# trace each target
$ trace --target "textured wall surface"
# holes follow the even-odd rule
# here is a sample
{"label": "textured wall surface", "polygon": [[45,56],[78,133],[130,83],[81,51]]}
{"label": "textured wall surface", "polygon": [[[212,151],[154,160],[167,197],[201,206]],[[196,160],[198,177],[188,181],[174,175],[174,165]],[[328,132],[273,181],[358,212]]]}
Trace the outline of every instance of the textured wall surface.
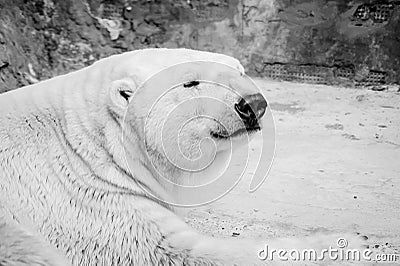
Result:
{"label": "textured wall surface", "polygon": [[0,0],[0,91],[6,91],[82,67],[108,55],[145,47],[184,47],[219,52],[235,56],[241,60],[250,74],[288,80],[297,80],[316,83],[363,85],[400,81],[400,1],[387,2],[331,0],[167,0],[65,0],[61,1],[45,0]]}

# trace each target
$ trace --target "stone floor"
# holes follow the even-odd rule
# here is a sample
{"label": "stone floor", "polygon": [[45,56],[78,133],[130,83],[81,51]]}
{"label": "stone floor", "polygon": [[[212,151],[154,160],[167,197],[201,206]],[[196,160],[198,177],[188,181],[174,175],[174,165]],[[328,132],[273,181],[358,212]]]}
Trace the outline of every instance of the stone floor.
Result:
{"label": "stone floor", "polygon": [[[261,80],[255,80],[266,96],[274,116],[276,131],[276,149],[274,162],[267,179],[260,189],[253,193],[247,193],[251,173],[247,172],[237,187],[226,196],[212,204],[189,210],[186,220],[194,227],[200,231],[213,236],[255,238],[267,239],[275,237],[290,236],[298,237],[320,233],[358,232],[369,237],[369,243],[379,252],[400,254],[400,94],[394,90],[377,92],[364,89],[354,89]],[[251,147],[260,146],[260,137],[251,141]]]}

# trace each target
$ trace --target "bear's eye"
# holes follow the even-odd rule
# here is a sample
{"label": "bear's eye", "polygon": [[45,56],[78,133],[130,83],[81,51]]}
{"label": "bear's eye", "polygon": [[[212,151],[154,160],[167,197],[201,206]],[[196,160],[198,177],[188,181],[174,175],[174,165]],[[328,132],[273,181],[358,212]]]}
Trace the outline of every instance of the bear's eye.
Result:
{"label": "bear's eye", "polygon": [[186,88],[188,88],[199,85],[200,82],[198,81],[192,81],[185,83],[182,85]]}

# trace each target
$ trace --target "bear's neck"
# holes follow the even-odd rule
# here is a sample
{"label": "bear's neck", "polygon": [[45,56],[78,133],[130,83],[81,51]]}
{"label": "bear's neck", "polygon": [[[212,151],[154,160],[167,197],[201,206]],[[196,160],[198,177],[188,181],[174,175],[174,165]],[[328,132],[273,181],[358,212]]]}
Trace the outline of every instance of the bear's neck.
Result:
{"label": "bear's neck", "polygon": [[[85,176],[77,176],[81,180],[86,178],[90,187],[114,193],[124,193],[145,194],[149,192],[165,198],[167,195],[154,178],[152,173],[147,166],[149,163],[146,156],[142,156],[144,152],[142,147],[143,141],[133,132],[129,132],[127,128],[123,126],[123,117],[120,116],[109,107],[109,102],[108,88],[101,87],[102,84],[109,84],[109,80],[103,80],[104,73],[92,72],[89,67],[86,72],[76,73],[83,76],[76,79],[83,80],[82,84],[74,84],[62,90],[63,105],[62,112],[59,116],[65,118],[61,127],[65,127],[65,138],[73,150],[72,156],[80,160],[86,165],[90,166],[89,173]],[[87,86],[85,76],[89,76],[91,80],[99,80],[98,85]]]}

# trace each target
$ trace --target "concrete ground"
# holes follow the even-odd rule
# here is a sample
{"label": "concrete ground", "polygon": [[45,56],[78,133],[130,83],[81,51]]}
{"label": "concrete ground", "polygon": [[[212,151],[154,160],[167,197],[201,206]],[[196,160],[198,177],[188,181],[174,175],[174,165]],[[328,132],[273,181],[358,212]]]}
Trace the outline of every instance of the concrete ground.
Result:
{"label": "concrete ground", "polygon": [[[358,232],[369,237],[369,243],[381,252],[399,254],[400,249],[400,93],[393,91],[376,92],[364,89],[354,89],[261,80],[255,80],[266,95],[274,116],[276,131],[276,156],[268,177],[260,189],[253,193],[247,193],[251,173],[247,173],[236,188],[226,196],[211,204],[190,210],[186,219],[194,227],[207,234],[215,236],[253,238],[267,239],[275,237],[292,236],[300,237],[317,233],[331,233]],[[259,138],[250,143],[253,147],[261,144]]]}

